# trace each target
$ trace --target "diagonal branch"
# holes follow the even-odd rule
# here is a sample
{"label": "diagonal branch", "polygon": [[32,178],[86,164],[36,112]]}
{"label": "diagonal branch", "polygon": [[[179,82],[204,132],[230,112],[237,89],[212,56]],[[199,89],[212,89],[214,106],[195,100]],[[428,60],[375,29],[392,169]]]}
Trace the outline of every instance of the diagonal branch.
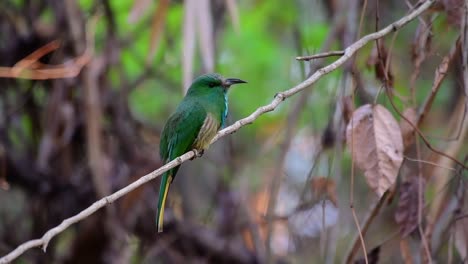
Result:
{"label": "diagonal branch", "polygon": [[[318,70],[310,77],[301,83],[290,89],[284,91],[275,95],[274,99],[268,104],[260,107],[248,116],[235,122],[234,124],[218,132],[218,133],[211,143],[214,143],[222,137],[235,132],[245,125],[252,123],[263,114],[275,110],[284,100],[314,84],[325,75],[335,70],[347,61],[359,50],[364,46],[369,43],[399,29],[417,17],[431,6],[436,0],[428,0],[415,9],[410,13],[393,23],[379,31],[365,36],[344,50],[344,55],[329,65]],[[195,158],[194,151],[190,151],[143,177],[114,193],[97,201],[87,208],[76,215],[66,219],[59,225],[51,229],[44,234],[42,238],[31,240],[20,245],[14,250],[0,259],[0,264],[11,262],[28,250],[35,247],[42,247],[45,251],[48,244],[51,239],[62,232],[70,226],[84,219],[98,210],[115,201],[140,186],[156,178],[166,171],[177,166],[190,159]]]}
{"label": "diagonal branch", "polygon": [[330,52],[326,52],[313,55],[307,56],[300,56],[296,57],[296,60],[307,61],[314,60],[314,59],[330,57],[335,56],[342,56],[346,53],[343,51],[328,51]]}

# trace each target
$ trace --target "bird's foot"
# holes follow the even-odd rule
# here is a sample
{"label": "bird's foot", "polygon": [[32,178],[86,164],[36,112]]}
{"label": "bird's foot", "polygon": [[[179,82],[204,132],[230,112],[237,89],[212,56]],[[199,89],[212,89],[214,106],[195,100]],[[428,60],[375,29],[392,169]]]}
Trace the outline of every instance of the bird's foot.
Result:
{"label": "bird's foot", "polygon": [[199,150],[195,153],[198,158],[203,156],[204,152],[203,148],[202,150]]}
{"label": "bird's foot", "polygon": [[198,158],[203,156],[204,152],[204,150],[201,150],[193,149],[194,155],[194,157],[190,159],[193,160],[194,158]]}

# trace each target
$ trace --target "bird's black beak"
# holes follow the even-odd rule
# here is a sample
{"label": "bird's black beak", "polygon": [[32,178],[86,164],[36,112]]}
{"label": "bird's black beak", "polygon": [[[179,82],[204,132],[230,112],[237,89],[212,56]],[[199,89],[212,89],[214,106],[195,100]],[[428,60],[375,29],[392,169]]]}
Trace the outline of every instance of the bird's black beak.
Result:
{"label": "bird's black beak", "polygon": [[247,82],[240,79],[234,78],[228,78],[224,80],[223,85],[226,87],[230,87],[231,85],[243,83],[247,83]]}

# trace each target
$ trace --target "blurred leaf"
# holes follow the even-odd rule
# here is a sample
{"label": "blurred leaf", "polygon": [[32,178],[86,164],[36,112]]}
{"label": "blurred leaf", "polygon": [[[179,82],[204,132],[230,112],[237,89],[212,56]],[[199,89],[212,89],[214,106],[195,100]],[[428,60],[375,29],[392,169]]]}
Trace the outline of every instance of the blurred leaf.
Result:
{"label": "blurred leaf", "polygon": [[183,65],[184,70],[184,92],[189,86],[193,78],[193,63],[195,55],[195,45],[196,33],[197,31],[200,45],[201,57],[204,72],[213,72],[214,68],[214,45],[211,9],[209,0],[186,0],[185,4],[184,31]]}
{"label": "blurred leaf", "polygon": [[200,46],[201,54],[201,58],[205,72],[212,72],[214,69],[214,49],[213,28],[213,24],[210,4],[209,0],[197,0],[197,12],[196,14]]}
{"label": "blurred leaf", "polygon": [[321,23],[314,23],[314,27],[308,26],[303,29],[303,33],[305,41],[305,42],[304,46],[308,48],[306,49],[311,49],[312,53],[315,49],[318,49],[323,43],[323,42],[327,35],[331,27],[327,24]]}
{"label": "blurred leaf", "polygon": [[352,152],[356,165],[364,172],[368,185],[376,192],[379,197],[394,184],[403,160],[403,143],[400,129],[398,124],[389,111],[380,105],[373,105],[367,104],[360,107],[354,112],[351,120],[347,127],[347,131],[346,135],[348,147]]}
{"label": "blurred leaf", "polygon": [[236,0],[226,0],[226,3],[227,9],[229,13],[233,27],[236,32],[239,32],[240,27],[238,6],[237,5]]}
{"label": "blurred leaf", "polygon": [[[143,14],[147,11],[150,6],[152,2],[151,0],[135,0],[132,8],[128,17],[128,22],[131,23],[135,23],[139,21],[142,17]],[[164,1],[165,0],[161,1],[164,2]]]}
{"label": "blurred leaf", "polygon": [[164,27],[166,20],[170,0],[160,0],[159,4],[155,13],[154,12],[151,28],[151,35],[150,40],[151,40],[149,53],[147,57],[147,64],[151,62],[159,46],[159,43],[164,30]]}
{"label": "blurred leaf", "polygon": [[161,125],[161,118],[166,118],[174,109],[181,97],[179,93],[169,93],[161,87],[165,84],[155,81],[148,81],[135,88],[130,95],[129,101],[132,112],[139,119],[153,125]]}
{"label": "blurred leaf", "polygon": [[196,0],[186,0],[184,7],[184,13],[183,36],[183,52],[182,56],[183,74],[183,91],[185,95],[185,93],[193,79],[193,63],[195,51],[195,47],[196,13],[198,9]]}

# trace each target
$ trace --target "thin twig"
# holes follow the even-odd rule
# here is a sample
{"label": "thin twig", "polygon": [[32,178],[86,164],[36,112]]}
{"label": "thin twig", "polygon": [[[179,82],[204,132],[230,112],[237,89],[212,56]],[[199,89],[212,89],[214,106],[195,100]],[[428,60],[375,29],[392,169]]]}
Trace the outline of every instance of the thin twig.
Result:
{"label": "thin twig", "polygon": [[364,0],[363,6],[361,12],[360,18],[358,31],[357,38],[359,38],[361,36],[362,28],[364,17],[367,7],[367,0]]}
{"label": "thin twig", "polygon": [[[379,198],[374,204],[370,206],[371,209],[363,222],[361,229],[361,235],[365,235],[367,232],[372,222],[378,214],[380,210],[385,203],[388,199],[389,195],[388,196],[389,192],[385,192],[382,197]],[[345,264],[346,263],[352,263],[352,261],[357,253],[361,239],[359,234],[357,234],[353,239],[352,245],[348,254],[347,255]]]}
{"label": "thin twig", "polygon": [[[290,89],[277,94],[272,101],[268,104],[258,108],[248,116],[242,119],[237,121],[232,125],[220,131],[211,142],[212,143],[227,135],[235,132],[245,125],[252,123],[263,114],[275,110],[284,100],[314,84],[325,75],[335,70],[347,61],[359,50],[364,46],[378,38],[381,38],[390,33],[399,29],[417,17],[431,6],[436,0],[428,0],[422,4],[412,12],[379,31],[365,36],[345,49],[345,54],[337,60],[329,65],[318,70],[310,77],[301,83]],[[0,264],[5,264],[14,260],[31,248],[42,246],[45,251],[50,240],[73,224],[78,222],[84,219],[98,210],[113,202],[142,185],[156,178],[166,171],[179,165],[186,161],[195,157],[194,151],[189,151],[156,170],[142,177],[138,180],[132,183],[116,192],[97,201],[90,206],[74,216],[66,219],[59,225],[46,232],[41,238],[28,241],[20,245],[14,250],[0,259]]]}
{"label": "thin twig", "polygon": [[[277,202],[277,198],[284,173],[283,174],[283,169],[287,153],[290,149],[291,143],[295,133],[295,129],[300,115],[308,101],[309,95],[312,90],[306,90],[296,102],[288,115],[284,139],[281,145],[281,151],[279,155],[275,171],[272,175],[272,181],[270,187],[269,198],[266,213],[267,220],[273,218]],[[273,233],[273,225],[272,221],[267,221],[266,230],[266,262],[272,262],[273,258],[271,247],[271,241]],[[322,45],[321,50],[325,50],[329,48],[335,40],[341,24],[339,19],[335,19],[334,26],[328,35],[326,40]],[[310,73],[315,72],[320,66],[321,60],[310,65]]]}
{"label": "thin twig", "polygon": [[[350,207],[355,224],[358,231],[358,236],[356,236],[360,239],[355,242],[360,241],[363,252],[364,259],[366,264],[368,264],[367,252],[365,244],[364,238],[360,224],[355,211],[354,200],[354,179],[355,175],[354,173],[355,169],[354,154],[353,146],[354,148],[354,129],[351,133],[351,170],[350,193]],[[350,255],[349,253],[346,263],[351,263],[354,257],[353,252],[354,254],[358,251],[357,242],[353,247]],[[355,119],[351,118],[351,127],[354,127],[353,120]],[[354,97],[355,93],[353,91],[352,96],[353,103],[355,99]]]}
{"label": "thin twig", "polygon": [[94,38],[95,28],[100,15],[95,15],[89,22],[87,26],[90,28],[86,35],[87,40],[86,47],[82,55],[62,64],[54,65],[44,64],[38,61],[40,58],[54,51],[60,47],[60,43],[56,40],[53,41],[41,47],[18,62],[12,67],[0,67],[0,78],[12,78],[38,80],[73,78],[77,76],[81,71],[91,60],[94,49]]}
{"label": "thin twig", "polygon": [[[91,55],[87,49],[83,54],[69,62],[57,65],[46,65],[38,62],[39,57],[34,56],[35,61],[29,58],[41,53],[43,53],[43,48],[49,48],[45,50],[50,52],[58,47],[54,41],[40,48],[25,58],[21,60],[12,67],[0,67],[0,78],[17,78],[21,79],[44,80],[49,79],[72,78],[77,76],[81,70],[90,61]],[[54,44],[51,51],[51,44]],[[39,65],[39,68],[34,67]]]}
{"label": "thin twig", "polygon": [[[430,249],[430,245],[428,239],[423,230],[422,221],[423,223],[423,210],[424,194],[422,168],[422,163],[417,163],[418,167],[418,171],[417,175],[418,179],[418,189],[417,193],[418,197],[417,202],[418,200],[417,213],[417,221],[418,231],[421,238],[422,246],[421,258],[427,263],[432,264],[432,259]],[[421,161],[421,156],[420,143],[418,139],[416,139],[416,151],[417,159]],[[413,132],[415,137],[416,132]],[[412,101],[415,102],[415,100]]]}
{"label": "thin twig", "polygon": [[451,49],[449,53],[443,58],[441,62],[438,66],[435,71],[433,84],[430,91],[423,104],[419,111],[416,124],[419,126],[423,123],[424,119],[429,111],[435,98],[435,96],[438,92],[441,85],[443,81],[447,75],[448,70],[451,64],[454,60],[457,53],[461,45],[460,39],[455,42],[455,45]]}
{"label": "thin twig", "polygon": [[[422,163],[417,163],[418,190],[417,191],[417,225],[419,234],[421,238],[422,246],[423,251],[421,253],[421,257],[425,262],[432,263],[432,259],[428,240],[423,231],[422,222],[423,206],[423,202],[424,197],[423,188]],[[415,61],[416,69],[414,73],[411,77],[411,101],[414,107],[416,106],[415,91],[415,83],[420,71],[420,67],[422,63],[426,58],[425,53],[425,47],[429,39],[429,35],[425,35],[425,40],[424,47],[420,47],[423,55],[420,58],[421,53],[418,53],[418,56]],[[420,143],[418,139],[416,139],[416,155],[418,160],[421,160],[421,156]],[[413,131],[412,135],[416,138],[416,132]],[[389,98],[390,102],[391,100],[390,96]]]}
{"label": "thin twig", "polygon": [[296,57],[296,60],[305,61],[309,61],[315,59],[328,57],[337,56],[343,56],[345,53],[345,51],[329,51],[331,52],[326,52],[313,55],[305,56],[300,56]]}
{"label": "thin twig", "polygon": [[429,142],[426,137],[420,130],[420,129],[401,113],[395,105],[393,101],[387,91],[387,95],[392,106],[392,107],[398,115],[410,125],[417,133],[423,141],[428,148],[435,153],[441,156],[443,156],[453,161],[459,165],[465,170],[468,170],[468,166],[467,166],[463,163],[455,158],[445,153],[434,148]]}
{"label": "thin twig", "polygon": [[353,207],[352,205],[351,210],[353,217],[353,219],[358,230],[358,234],[359,240],[357,241],[360,241],[363,252],[364,259],[366,264],[370,263],[369,262],[368,260],[366,247],[362,231],[355,211],[354,206]]}
{"label": "thin twig", "polygon": [[[463,19],[462,24],[461,31],[462,53],[462,68],[463,80],[465,97],[468,97],[468,0],[465,0],[464,5]],[[467,106],[468,104],[468,100],[465,101],[465,106]]]}
{"label": "thin twig", "polygon": [[55,40],[52,41],[36,50],[26,57],[15,64],[11,69],[11,73],[14,75],[19,75],[24,69],[29,68],[33,68],[35,63],[38,63],[39,59],[52,52],[56,50],[60,47],[60,45],[59,41]]}
{"label": "thin twig", "polygon": [[[468,168],[465,164],[459,161],[455,158],[447,154],[432,147],[432,146],[429,142],[424,134],[420,130],[418,127],[421,117],[421,113],[418,117],[418,123],[414,124],[398,110],[390,96],[388,89],[385,89],[390,102],[393,108],[401,118],[405,120],[414,130],[420,137],[428,148],[432,151],[453,161],[460,165],[463,169],[467,170]],[[436,78],[435,83],[438,82],[438,86],[440,86],[441,80],[438,79],[444,77],[438,77],[439,69],[442,73],[443,71],[442,76],[445,75],[447,69],[451,60],[456,52],[456,48],[457,44],[456,44],[449,54],[443,60],[443,61],[436,71]],[[422,113],[426,110],[430,108],[431,103],[425,103],[423,109],[426,109]],[[432,92],[429,97],[433,97],[434,95]],[[432,99],[429,99],[425,102],[432,101]],[[384,78],[388,78],[387,76]]]}
{"label": "thin twig", "polygon": [[405,159],[410,161],[423,163],[431,165],[437,167],[443,168],[448,170],[457,171],[455,168],[448,167],[440,165],[436,163],[424,160],[418,159],[414,159],[407,156],[404,156]]}

